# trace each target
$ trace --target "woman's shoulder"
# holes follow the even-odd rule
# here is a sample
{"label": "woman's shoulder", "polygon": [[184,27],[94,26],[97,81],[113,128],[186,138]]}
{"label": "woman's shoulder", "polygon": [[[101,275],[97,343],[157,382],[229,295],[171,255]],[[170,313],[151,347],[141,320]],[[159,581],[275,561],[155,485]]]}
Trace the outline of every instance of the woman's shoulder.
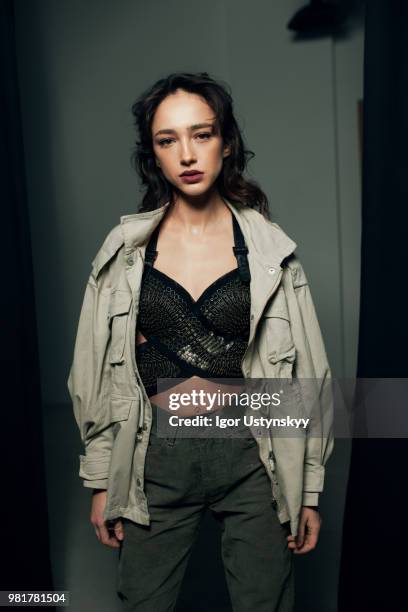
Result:
{"label": "woman's shoulder", "polygon": [[92,272],[95,279],[96,280],[105,266],[114,259],[117,259],[120,252],[124,246],[124,237],[121,222],[112,228],[106,235],[91,264],[92,266]]}
{"label": "woman's shoulder", "polygon": [[249,243],[247,246],[252,248],[259,252],[262,257],[266,258],[270,257],[279,262],[283,261],[295,264],[297,257],[294,253],[297,247],[297,244],[276,221],[266,217],[254,208],[247,207],[240,210],[241,217],[244,221],[246,228],[246,232]]}
{"label": "woman's shoulder", "polygon": [[286,269],[290,272],[292,280],[293,287],[296,289],[304,285],[308,285],[308,280],[305,271],[301,262],[297,254],[293,253],[286,258],[284,263]]}
{"label": "woman's shoulder", "polygon": [[116,225],[108,232],[92,262],[92,266],[93,274],[96,280],[103,270],[109,267],[113,269],[113,273],[120,270],[123,265],[126,256],[125,249],[126,245],[129,247],[143,240],[149,229],[155,225],[157,217],[163,216],[168,204],[163,206],[154,210],[121,215],[120,222]]}
{"label": "woman's shoulder", "polygon": [[248,207],[246,213],[258,227],[262,229],[268,237],[268,239],[273,238],[282,249],[282,253],[286,250],[288,254],[283,260],[283,268],[287,270],[290,274],[294,287],[298,288],[309,283],[302,263],[296,251],[297,245],[293,238],[288,235],[281,225],[274,220],[266,218],[265,216],[256,210]]}

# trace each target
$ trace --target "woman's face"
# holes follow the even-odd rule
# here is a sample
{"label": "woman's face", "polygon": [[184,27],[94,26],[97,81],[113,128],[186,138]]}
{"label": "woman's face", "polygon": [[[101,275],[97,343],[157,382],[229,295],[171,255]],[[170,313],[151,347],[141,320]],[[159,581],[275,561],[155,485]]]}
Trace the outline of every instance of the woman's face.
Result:
{"label": "woman's face", "polygon": [[[166,179],[181,192],[190,196],[198,196],[203,194],[212,187],[222,168],[224,158],[230,154],[230,147],[223,145],[223,141],[218,129],[215,114],[205,100],[199,96],[180,89],[173,94],[168,95],[157,108],[152,123],[152,133],[153,147],[156,159]],[[183,172],[193,172],[199,173],[189,177],[181,176]]]}

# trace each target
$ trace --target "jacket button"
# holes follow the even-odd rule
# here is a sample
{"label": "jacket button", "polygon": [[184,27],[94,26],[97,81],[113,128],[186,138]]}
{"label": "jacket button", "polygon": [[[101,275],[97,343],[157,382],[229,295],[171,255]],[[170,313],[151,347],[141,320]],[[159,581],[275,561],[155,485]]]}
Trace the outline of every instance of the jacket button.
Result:
{"label": "jacket button", "polygon": [[147,430],[148,427],[146,423],[144,423],[143,426],[143,430]]}
{"label": "jacket button", "polygon": [[269,269],[268,267],[268,273],[273,274],[274,274],[276,270],[275,269],[274,267],[270,267]]}
{"label": "jacket button", "polygon": [[253,320],[254,318],[254,314],[251,314],[250,319]]}
{"label": "jacket button", "polygon": [[140,478],[137,478],[136,482],[139,487],[141,486],[141,482]]}
{"label": "jacket button", "polygon": [[134,262],[134,258],[131,256],[129,256],[126,261],[128,262],[126,263],[130,266],[132,266]]}

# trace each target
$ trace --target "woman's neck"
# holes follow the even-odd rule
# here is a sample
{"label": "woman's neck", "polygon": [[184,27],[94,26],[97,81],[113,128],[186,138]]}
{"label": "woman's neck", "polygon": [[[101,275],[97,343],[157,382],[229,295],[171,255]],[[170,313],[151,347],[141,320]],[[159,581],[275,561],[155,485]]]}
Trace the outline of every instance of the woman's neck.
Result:
{"label": "woman's neck", "polygon": [[213,193],[212,195],[196,199],[190,198],[186,198],[184,194],[177,195],[174,202],[168,211],[166,222],[174,229],[184,233],[199,235],[203,235],[215,228],[219,228],[224,223],[230,222],[231,214],[226,204],[218,193]]}

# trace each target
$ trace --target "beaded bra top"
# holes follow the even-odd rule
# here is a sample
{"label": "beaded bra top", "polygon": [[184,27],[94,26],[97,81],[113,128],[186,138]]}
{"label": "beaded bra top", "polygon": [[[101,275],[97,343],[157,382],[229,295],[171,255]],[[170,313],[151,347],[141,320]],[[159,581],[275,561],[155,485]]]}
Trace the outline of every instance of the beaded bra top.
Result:
{"label": "beaded bra top", "polygon": [[[157,378],[188,378],[194,375],[205,378],[242,378],[241,362],[246,349],[249,337],[250,309],[250,272],[247,259],[248,252],[243,235],[236,218],[232,215],[234,238],[233,250],[239,266],[222,275],[209,285],[195,302],[184,286],[153,266],[158,253],[156,249],[160,222],[153,232],[146,248],[144,269],[142,278],[137,327],[147,340],[135,346],[136,360],[141,378],[149,397],[157,393]],[[159,391],[173,386],[162,382]]]}

